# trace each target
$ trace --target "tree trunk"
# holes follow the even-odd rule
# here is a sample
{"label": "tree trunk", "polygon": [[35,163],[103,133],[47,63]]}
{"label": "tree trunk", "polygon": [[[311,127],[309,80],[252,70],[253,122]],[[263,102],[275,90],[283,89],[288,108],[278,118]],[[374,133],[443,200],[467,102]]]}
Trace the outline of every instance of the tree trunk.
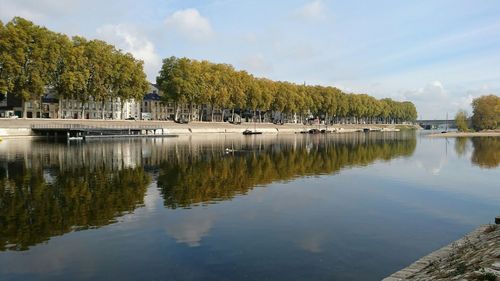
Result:
{"label": "tree trunk", "polygon": [[102,115],[101,117],[104,121],[105,117],[105,103],[106,102],[102,101],[102,106],[101,113]]}
{"label": "tree trunk", "polygon": [[26,103],[28,102],[24,101],[23,104],[23,118],[27,118],[27,108]]}
{"label": "tree trunk", "polygon": [[120,112],[121,116],[120,116],[122,120],[125,119],[124,117],[124,113],[123,109],[124,111],[124,106],[125,102],[122,100],[120,100],[121,106]]}
{"label": "tree trunk", "polygon": [[189,105],[190,108],[189,113],[189,121],[192,121],[193,110],[193,106],[191,102]]}
{"label": "tree trunk", "polygon": [[114,120],[114,101],[112,98],[110,102],[111,104],[111,119]]}
{"label": "tree trunk", "polygon": [[62,103],[60,97],[58,100],[58,118],[61,119],[61,108],[62,110],[61,105]]}
{"label": "tree trunk", "polygon": [[43,110],[43,97],[40,97],[40,104],[39,108],[40,114],[40,118],[42,118]]}

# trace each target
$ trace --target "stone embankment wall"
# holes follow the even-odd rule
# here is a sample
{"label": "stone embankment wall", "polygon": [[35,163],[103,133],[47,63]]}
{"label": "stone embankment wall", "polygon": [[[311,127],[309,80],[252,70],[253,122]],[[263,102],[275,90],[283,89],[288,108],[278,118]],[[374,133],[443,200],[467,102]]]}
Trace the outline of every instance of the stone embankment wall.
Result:
{"label": "stone embankment wall", "polygon": [[399,271],[382,280],[384,281],[391,281],[414,280],[422,281],[425,280],[500,280],[500,225],[484,225],[464,237],[424,257],[407,267]]}
{"label": "stone embankment wall", "polygon": [[[28,119],[0,119],[0,137],[17,136],[32,136],[31,126],[36,125],[47,125],[78,124],[92,126],[117,126],[121,127],[143,125],[161,127],[165,134],[190,134],[223,133],[242,133],[245,129],[256,130],[265,133],[297,133],[306,130],[313,129],[326,129],[335,131],[340,133],[355,132],[368,128],[373,130],[396,131],[402,126],[398,125],[368,124],[365,125],[361,124],[357,125],[351,124],[338,124],[333,126],[317,125],[287,124],[279,125],[268,123],[243,123],[238,125],[222,122],[192,122],[188,124],[180,124],[169,121],[145,121],[103,120],[80,120]],[[161,133],[158,129],[157,134]],[[412,126],[404,126],[409,128]]]}

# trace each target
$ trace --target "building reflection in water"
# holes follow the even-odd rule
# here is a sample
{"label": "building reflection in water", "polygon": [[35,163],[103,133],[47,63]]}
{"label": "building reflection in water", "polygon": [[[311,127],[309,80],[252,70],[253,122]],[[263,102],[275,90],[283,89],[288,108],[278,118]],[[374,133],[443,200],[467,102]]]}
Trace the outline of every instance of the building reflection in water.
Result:
{"label": "building reflection in water", "polygon": [[[26,250],[53,237],[73,231],[99,227],[116,222],[117,218],[144,205],[145,192],[152,181],[156,182],[166,208],[189,208],[202,204],[208,204],[245,194],[255,187],[278,181],[287,181],[299,177],[338,173],[343,168],[366,165],[378,160],[386,161],[399,157],[411,156],[416,146],[415,133],[377,133],[322,136],[305,136],[301,135],[248,137],[221,135],[210,137],[181,137],[177,139],[136,139],[116,141],[95,141],[77,144],[24,140],[10,140],[0,143],[0,251],[11,250]],[[204,225],[201,230],[192,230],[187,223],[179,222],[179,227],[169,226],[166,232],[191,246],[196,246],[200,238],[211,228],[210,224]]]}

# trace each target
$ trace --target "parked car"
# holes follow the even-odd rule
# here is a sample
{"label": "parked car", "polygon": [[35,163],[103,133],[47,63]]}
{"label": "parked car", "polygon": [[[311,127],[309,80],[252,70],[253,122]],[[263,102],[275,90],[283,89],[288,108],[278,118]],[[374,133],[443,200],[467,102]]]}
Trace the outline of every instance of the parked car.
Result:
{"label": "parked car", "polygon": [[137,120],[135,117],[129,117],[124,120],[135,120],[133,121]]}
{"label": "parked car", "polygon": [[189,122],[189,120],[185,119],[179,119],[174,121],[177,123],[182,124],[188,124]]}

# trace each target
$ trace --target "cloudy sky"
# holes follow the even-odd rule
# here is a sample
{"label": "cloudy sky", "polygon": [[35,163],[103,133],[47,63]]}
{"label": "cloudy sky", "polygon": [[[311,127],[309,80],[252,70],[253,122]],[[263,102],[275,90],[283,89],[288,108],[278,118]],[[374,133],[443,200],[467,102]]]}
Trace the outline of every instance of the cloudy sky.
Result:
{"label": "cloudy sky", "polygon": [[0,19],[5,23],[15,16],[21,16],[59,32],[105,40],[145,61],[145,66],[149,79],[153,82],[160,67],[162,58],[173,56],[194,58],[232,64],[238,69],[245,69],[257,76],[308,84],[333,85],[350,92],[367,93],[377,97],[391,97],[398,100],[411,100],[416,104],[421,119],[444,119],[447,111],[452,117],[460,107],[470,111],[470,101],[479,95],[500,93],[500,3],[496,0],[457,0],[369,1],[291,0],[273,1],[255,0],[251,1],[221,0],[84,0],[0,0]]}

